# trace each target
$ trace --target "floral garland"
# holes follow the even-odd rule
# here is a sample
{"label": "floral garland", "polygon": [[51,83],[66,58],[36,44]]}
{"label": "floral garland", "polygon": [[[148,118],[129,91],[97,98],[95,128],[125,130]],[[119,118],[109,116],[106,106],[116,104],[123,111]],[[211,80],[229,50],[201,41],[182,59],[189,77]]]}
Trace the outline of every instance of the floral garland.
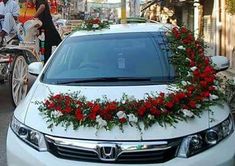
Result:
{"label": "floral garland", "polygon": [[208,57],[204,56],[204,48],[202,42],[194,38],[192,33],[184,27],[179,28],[175,27],[167,34],[170,48],[174,54],[171,59],[171,63],[175,65],[178,78],[176,86],[178,90],[167,94],[162,93],[158,94],[148,94],[143,100],[138,100],[125,94],[123,96],[119,101],[110,101],[105,97],[92,101],[87,101],[85,97],[76,92],[74,93],[69,93],[51,94],[48,99],[42,102],[37,102],[39,105],[39,110],[45,117],[50,124],[49,127],[61,124],[68,126],[72,125],[75,130],[82,126],[85,127],[94,127],[98,129],[103,128],[109,130],[118,125],[122,129],[123,125],[136,125],[140,130],[140,124],[143,123],[146,129],[156,123],[162,126],[168,124],[173,125],[179,121],[186,120],[200,115],[204,110],[208,110],[210,106],[216,104],[223,99],[223,95],[221,91],[218,87],[220,81],[215,77],[215,72]]}
{"label": "floral garland", "polygon": [[106,21],[102,21],[98,18],[90,18],[88,19],[83,22],[77,27],[73,29],[73,31],[82,30],[89,31],[93,31],[98,30],[105,29],[109,28],[109,23]]}

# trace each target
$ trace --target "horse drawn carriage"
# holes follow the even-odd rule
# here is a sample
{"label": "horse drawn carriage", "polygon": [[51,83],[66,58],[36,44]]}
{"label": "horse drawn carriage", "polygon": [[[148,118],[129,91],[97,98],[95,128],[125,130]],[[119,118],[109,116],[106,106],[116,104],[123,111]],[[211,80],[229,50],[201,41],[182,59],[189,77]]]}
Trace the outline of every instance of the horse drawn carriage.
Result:
{"label": "horse drawn carriage", "polygon": [[[13,104],[15,106],[17,106],[21,100],[25,97],[28,91],[30,85],[29,80],[30,75],[28,73],[28,64],[36,61],[40,61],[41,54],[39,44],[38,32],[38,28],[42,25],[41,21],[37,20],[31,20],[32,16],[34,15],[35,9],[33,5],[25,1],[20,3],[20,15],[18,21],[17,27],[16,34],[13,34],[13,37],[7,37],[4,41],[4,45],[0,49],[0,84],[8,82]],[[51,13],[56,13],[55,7],[52,7]]]}

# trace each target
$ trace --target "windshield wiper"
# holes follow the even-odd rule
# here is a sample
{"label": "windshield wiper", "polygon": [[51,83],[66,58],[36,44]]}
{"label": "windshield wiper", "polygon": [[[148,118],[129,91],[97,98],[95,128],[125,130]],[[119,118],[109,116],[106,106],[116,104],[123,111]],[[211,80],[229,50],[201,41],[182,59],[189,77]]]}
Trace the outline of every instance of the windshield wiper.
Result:
{"label": "windshield wiper", "polygon": [[147,77],[148,78],[142,77],[99,77],[99,78],[83,79],[74,80],[64,81],[57,81],[56,84],[66,84],[81,83],[97,82],[112,82],[127,81],[151,81],[151,78]]}

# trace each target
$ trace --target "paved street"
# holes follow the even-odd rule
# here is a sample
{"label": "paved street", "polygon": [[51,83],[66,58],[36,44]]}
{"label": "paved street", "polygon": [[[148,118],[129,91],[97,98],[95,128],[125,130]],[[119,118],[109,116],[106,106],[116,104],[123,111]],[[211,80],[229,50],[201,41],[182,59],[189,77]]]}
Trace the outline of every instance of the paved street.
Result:
{"label": "paved street", "polygon": [[0,83],[0,166],[6,166],[6,138],[8,125],[10,121],[11,116],[13,112],[14,108],[11,103],[9,89],[8,85],[1,85]]}

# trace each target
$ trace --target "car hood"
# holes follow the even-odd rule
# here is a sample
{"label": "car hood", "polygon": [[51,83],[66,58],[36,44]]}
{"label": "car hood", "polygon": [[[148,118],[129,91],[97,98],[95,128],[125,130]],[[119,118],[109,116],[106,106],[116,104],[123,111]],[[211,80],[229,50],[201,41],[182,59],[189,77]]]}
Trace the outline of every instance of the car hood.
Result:
{"label": "car hood", "polygon": [[191,119],[186,122],[185,121],[181,121],[177,123],[173,126],[166,126],[162,127],[156,124],[145,130],[142,126],[142,133],[135,127],[128,126],[124,126],[124,131],[120,131],[119,127],[115,127],[110,131],[103,129],[99,129],[98,132],[95,128],[89,127],[81,127],[77,130],[73,130],[71,126],[66,130],[61,125],[55,126],[52,130],[48,128],[48,124],[38,110],[38,105],[35,104],[35,101],[44,101],[51,93],[64,93],[69,92],[80,91],[80,94],[86,96],[88,100],[93,100],[98,98],[102,98],[102,96],[106,95],[108,99],[114,100],[116,99],[120,99],[124,93],[130,96],[135,96],[136,99],[143,99],[146,93],[157,92],[163,92],[167,93],[169,90],[167,85],[159,85],[137,86],[113,86],[111,87],[107,86],[103,87],[79,86],[69,86],[47,85],[39,82],[30,100],[24,101],[29,103],[28,106],[27,111],[24,122],[26,125],[45,134],[62,137],[82,139],[97,140],[158,140],[174,138],[180,137],[201,131],[206,129],[217,124],[223,120],[229,115],[229,111],[223,111],[229,108],[226,108],[217,106],[213,107],[213,122],[211,119],[209,111],[205,110],[202,114],[200,118],[198,117]]}

